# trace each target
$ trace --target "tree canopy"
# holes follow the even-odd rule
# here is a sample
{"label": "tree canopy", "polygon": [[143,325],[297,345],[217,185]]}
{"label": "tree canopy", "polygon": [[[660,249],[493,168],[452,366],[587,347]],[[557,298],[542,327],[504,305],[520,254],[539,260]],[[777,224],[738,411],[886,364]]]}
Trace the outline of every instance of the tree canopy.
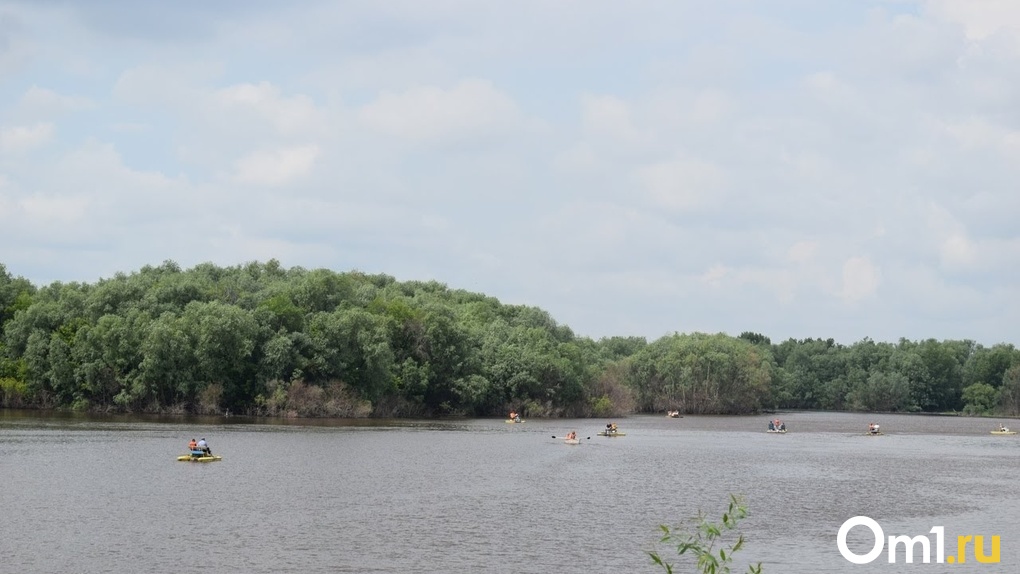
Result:
{"label": "tree canopy", "polygon": [[885,411],[951,411],[1020,413],[1020,353],[1011,343],[985,347],[966,340],[877,342],[866,339],[845,347],[828,338],[776,342],[751,330],[734,337],[725,334],[675,333],[650,342],[642,337],[610,337],[597,340],[579,336],[537,307],[514,305],[431,281],[399,281],[385,275],[285,268],[273,260],[226,267],[205,263],[183,271],[173,260],[89,284],[56,282],[40,288],[0,267],[0,406],[105,411],[184,413],[237,413],[296,416],[368,416],[497,415],[513,409],[530,416],[609,416],[633,412],[744,413],[783,408]]}

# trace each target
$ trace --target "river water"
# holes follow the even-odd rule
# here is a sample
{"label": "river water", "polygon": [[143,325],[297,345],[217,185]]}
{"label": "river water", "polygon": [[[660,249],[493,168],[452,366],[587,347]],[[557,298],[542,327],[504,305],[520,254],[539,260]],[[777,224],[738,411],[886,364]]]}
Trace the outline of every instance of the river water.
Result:
{"label": "river water", "polygon": [[[970,418],[832,413],[781,413],[790,431],[786,435],[765,434],[768,417],[685,417],[635,416],[617,420],[626,437],[597,437],[604,420],[530,420],[520,425],[481,419],[430,421],[272,421],[237,418],[207,419],[101,418],[0,410],[0,571],[14,573],[441,573],[661,573],[645,553],[655,547],[682,572],[695,572],[689,561],[656,544],[659,524],[687,523],[700,509],[718,520],[731,493],[744,495],[751,515],[739,525],[748,542],[736,555],[734,572],[745,572],[747,563],[762,561],[765,573],[1008,572],[1020,572],[1020,436],[990,436],[995,420]],[[853,565],[838,552],[835,537],[843,521],[860,514],[875,519],[887,535],[927,535],[933,526],[944,526],[946,555],[956,554],[957,535],[982,534],[989,552],[991,535],[1001,536],[1000,564],[977,564],[971,547],[965,564],[905,564],[901,547],[897,564],[889,564],[886,552],[869,565]],[[176,462],[189,439],[206,437],[222,461],[204,464]],[[852,551],[865,555],[876,540],[869,530],[857,526],[847,539]],[[885,436],[864,436],[868,421],[880,422]],[[572,447],[557,439],[573,429],[582,443]]]}

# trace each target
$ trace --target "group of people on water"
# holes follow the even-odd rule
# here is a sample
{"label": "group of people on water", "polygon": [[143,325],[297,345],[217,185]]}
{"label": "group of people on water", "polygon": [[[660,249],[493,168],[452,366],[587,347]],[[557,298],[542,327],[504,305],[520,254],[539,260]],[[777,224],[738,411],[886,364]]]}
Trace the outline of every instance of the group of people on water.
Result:
{"label": "group of people on water", "polygon": [[680,416],[680,411],[678,410],[669,410],[671,411],[667,411],[667,416],[671,418],[679,418]]}
{"label": "group of people on water", "polygon": [[514,422],[521,422],[521,418],[519,412],[518,414],[515,410],[511,410],[509,414],[509,419]]}
{"label": "group of people on water", "polygon": [[999,428],[999,432],[1009,432],[1009,429],[1004,425],[1000,423]]}
{"label": "group of people on water", "polygon": [[577,435],[575,431],[572,431],[567,434],[565,438],[568,440],[575,440],[577,439]]}
{"label": "group of people on water", "polygon": [[786,427],[784,422],[777,418],[769,421],[768,430],[771,431],[785,431]]}
{"label": "group of people on water", "polygon": [[616,424],[617,423],[609,422],[606,426],[606,433],[609,434],[618,432],[618,428]]}
{"label": "group of people on water", "polygon": [[199,454],[207,456],[212,456],[211,450],[205,438],[202,438],[197,441],[193,438],[189,443],[189,449],[193,456]]}
{"label": "group of people on water", "polygon": [[868,429],[869,433],[876,434],[880,432],[880,427],[881,426],[876,423],[869,423],[869,425]]}

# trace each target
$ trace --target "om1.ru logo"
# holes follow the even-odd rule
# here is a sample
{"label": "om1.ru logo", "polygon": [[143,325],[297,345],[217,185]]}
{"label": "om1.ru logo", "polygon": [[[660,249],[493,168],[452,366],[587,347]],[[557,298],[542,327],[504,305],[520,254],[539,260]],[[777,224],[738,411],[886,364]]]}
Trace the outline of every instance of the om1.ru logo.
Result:
{"label": "om1.ru logo", "polygon": [[[847,560],[855,564],[867,564],[877,559],[882,552],[885,542],[884,531],[876,521],[866,516],[856,516],[844,522],[837,533],[837,546],[842,556]],[[935,534],[935,557],[937,563],[965,563],[967,556],[967,545],[972,544],[974,559],[980,563],[1000,563],[1000,535],[991,536],[991,555],[985,554],[984,535],[957,535],[957,555],[944,556],[944,526],[934,526],[929,533]],[[915,545],[920,545],[923,563],[931,563],[931,539],[925,535],[910,537],[906,535],[892,536],[888,536],[888,563],[896,563],[897,547],[902,545],[906,563],[913,563]],[[847,535],[854,526],[863,526],[869,528],[875,536],[874,548],[866,554],[856,554],[847,547]]]}

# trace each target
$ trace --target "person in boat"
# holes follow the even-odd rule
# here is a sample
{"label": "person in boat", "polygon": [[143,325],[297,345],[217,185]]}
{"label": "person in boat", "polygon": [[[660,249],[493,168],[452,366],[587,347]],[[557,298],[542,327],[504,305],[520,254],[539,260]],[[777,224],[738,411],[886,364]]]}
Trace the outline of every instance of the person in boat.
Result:
{"label": "person in boat", "polygon": [[566,439],[571,440],[573,440],[577,438],[576,431],[572,431],[566,435]]}
{"label": "person in boat", "polygon": [[878,433],[880,428],[878,424],[874,423],[870,423],[869,426],[869,432],[874,433]]}
{"label": "person in boat", "polygon": [[1008,428],[1000,423],[1000,426],[999,431],[1002,432],[1008,432],[1009,430]]}
{"label": "person in boat", "polygon": [[514,422],[520,422],[520,416],[517,412],[512,410],[509,415],[509,419]]}
{"label": "person in boat", "polygon": [[202,451],[204,455],[208,456],[212,456],[211,450],[205,438],[201,438],[197,444],[198,450]]}
{"label": "person in boat", "polygon": [[785,423],[781,421],[779,421],[779,423],[778,430],[783,431],[785,431],[786,430]]}
{"label": "person in boat", "polygon": [[775,421],[771,420],[770,420],[768,424],[768,429],[769,431],[773,431],[777,430],[775,423]]}
{"label": "person in boat", "polygon": [[194,452],[198,450],[197,441],[193,438],[192,438],[188,445],[189,449],[189,451]]}
{"label": "person in boat", "polygon": [[606,425],[606,434],[615,433],[619,430],[618,429],[616,424],[612,422],[611,422]]}

